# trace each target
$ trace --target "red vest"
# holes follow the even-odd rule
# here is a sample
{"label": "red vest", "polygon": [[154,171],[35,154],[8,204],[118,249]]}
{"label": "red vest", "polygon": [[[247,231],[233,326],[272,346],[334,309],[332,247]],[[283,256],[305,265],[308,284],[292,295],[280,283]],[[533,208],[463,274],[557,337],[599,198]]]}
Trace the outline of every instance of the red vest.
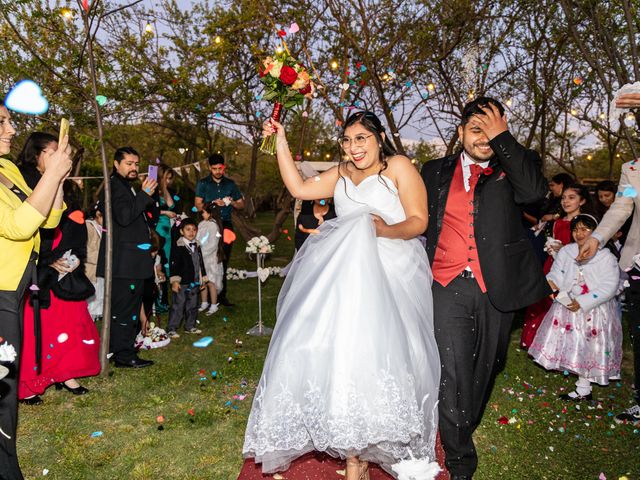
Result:
{"label": "red vest", "polygon": [[450,186],[441,230],[432,266],[433,275],[435,280],[445,287],[469,265],[482,292],[486,294],[486,287],[483,279],[478,257],[474,231],[474,190],[465,191],[462,167],[462,160],[459,158]]}

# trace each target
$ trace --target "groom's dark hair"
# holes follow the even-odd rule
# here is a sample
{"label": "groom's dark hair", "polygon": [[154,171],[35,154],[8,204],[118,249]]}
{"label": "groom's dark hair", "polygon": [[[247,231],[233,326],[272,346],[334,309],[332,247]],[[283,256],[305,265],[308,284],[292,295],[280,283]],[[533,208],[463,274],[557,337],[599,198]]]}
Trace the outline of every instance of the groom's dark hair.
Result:
{"label": "groom's dark hair", "polygon": [[505,115],[504,114],[505,110],[502,104],[498,101],[490,97],[481,96],[466,104],[462,110],[461,119],[461,125],[465,126],[473,115],[485,115],[485,114],[481,107],[486,107],[490,104],[493,104],[498,110],[501,116]]}

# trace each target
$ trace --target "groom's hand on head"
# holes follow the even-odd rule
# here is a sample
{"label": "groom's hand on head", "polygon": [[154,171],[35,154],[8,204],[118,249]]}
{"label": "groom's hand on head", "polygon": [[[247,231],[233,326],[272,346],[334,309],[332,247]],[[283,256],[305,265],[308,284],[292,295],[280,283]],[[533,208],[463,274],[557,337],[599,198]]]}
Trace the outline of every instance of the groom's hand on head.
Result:
{"label": "groom's hand on head", "polygon": [[474,115],[473,120],[485,134],[489,140],[491,140],[500,134],[508,130],[506,115],[501,116],[497,107],[493,103],[489,103],[485,106],[480,106],[480,108],[484,113],[484,115]]}

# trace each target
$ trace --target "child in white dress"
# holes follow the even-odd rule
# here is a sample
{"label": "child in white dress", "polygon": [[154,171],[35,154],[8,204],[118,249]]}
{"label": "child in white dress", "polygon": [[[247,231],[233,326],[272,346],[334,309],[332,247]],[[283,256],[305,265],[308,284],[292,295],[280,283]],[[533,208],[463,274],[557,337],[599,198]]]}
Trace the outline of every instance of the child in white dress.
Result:
{"label": "child in white dress", "polygon": [[544,318],[529,349],[529,353],[537,363],[549,370],[567,371],[577,375],[576,390],[559,396],[564,400],[576,401],[591,400],[592,383],[607,385],[611,379],[619,379],[622,354],[621,312],[615,295],[618,291],[620,273],[616,257],[607,248],[601,249],[591,260],[576,263],[579,247],[586,242],[597,225],[596,217],[586,214],[580,214],[571,221],[571,231],[574,242],[562,248],[558,253],[547,279],[551,287],[557,295],[551,308]]}
{"label": "child in white dress", "polygon": [[[203,219],[198,226],[197,240],[200,242],[206,272],[209,282],[206,289],[202,290],[201,295],[201,304],[198,311],[206,311],[206,315],[212,315],[218,310],[217,295],[219,291],[223,288],[223,265],[222,261],[223,251],[223,231],[222,222],[218,208],[214,203],[204,205],[201,215]],[[207,303],[207,293],[209,296],[209,303]]]}

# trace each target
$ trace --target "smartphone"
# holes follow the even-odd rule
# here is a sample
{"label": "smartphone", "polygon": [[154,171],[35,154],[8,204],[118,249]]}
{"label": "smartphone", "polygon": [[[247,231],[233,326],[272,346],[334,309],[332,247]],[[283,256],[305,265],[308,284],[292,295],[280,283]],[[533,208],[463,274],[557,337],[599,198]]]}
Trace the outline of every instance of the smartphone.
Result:
{"label": "smartphone", "polygon": [[155,180],[157,183],[158,175],[158,166],[156,165],[149,165],[147,178],[150,179]]}
{"label": "smartphone", "polygon": [[65,136],[69,134],[70,127],[69,120],[65,118],[62,118],[60,124],[59,139],[58,143],[60,144]]}

